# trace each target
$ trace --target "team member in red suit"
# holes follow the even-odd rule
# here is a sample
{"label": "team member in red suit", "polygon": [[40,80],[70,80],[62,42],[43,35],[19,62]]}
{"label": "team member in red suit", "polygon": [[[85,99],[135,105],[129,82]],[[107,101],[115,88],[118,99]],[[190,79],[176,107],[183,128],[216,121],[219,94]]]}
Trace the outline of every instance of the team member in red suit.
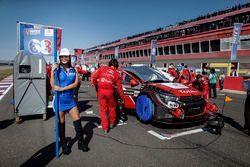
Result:
{"label": "team member in red suit", "polygon": [[182,83],[185,81],[185,84],[187,84],[191,82],[191,77],[190,72],[186,64],[183,69],[182,69],[178,79],[177,78],[177,82]]}
{"label": "team member in red suit", "polygon": [[74,94],[75,100],[77,103],[78,105],[78,93],[81,85],[82,75],[84,75],[88,73],[87,71],[82,69],[81,66],[81,65],[79,62],[75,67],[76,72],[77,70],[78,78],[78,83],[76,88],[74,88]]}
{"label": "team member in red suit", "polygon": [[178,75],[173,64],[171,63],[169,66],[167,73],[176,78],[177,78]]}
{"label": "team member in red suit", "polygon": [[82,69],[81,64],[80,66],[79,64],[75,66],[75,68],[77,71],[79,73],[84,75],[88,73],[88,71]]}
{"label": "team member in red suit", "polygon": [[95,71],[92,75],[92,84],[98,87],[98,92],[97,92],[100,108],[100,113],[102,125],[102,129],[103,129],[105,134],[107,134],[109,129],[108,120],[108,114],[109,112],[110,122],[110,128],[114,127],[116,123],[116,104],[114,95],[115,87],[116,87],[120,97],[121,97],[123,102],[124,102],[124,93],[122,87],[120,74],[117,70],[118,66],[118,62],[116,59],[112,59],[109,63],[109,66],[104,66]]}
{"label": "team member in red suit", "polygon": [[193,87],[200,91],[205,99],[207,102],[209,98],[209,89],[208,80],[203,77],[201,76],[203,75],[197,74],[196,79],[193,81],[192,86]]}
{"label": "team member in red suit", "polygon": [[191,82],[193,82],[196,78],[196,74],[195,74],[193,69],[190,70]]}
{"label": "team member in red suit", "polygon": [[121,66],[117,68],[119,70],[117,71],[122,71],[123,68],[126,67],[126,64],[123,60],[121,63]]}
{"label": "team member in red suit", "polygon": [[193,81],[192,86],[197,89],[201,92],[203,96],[206,101],[206,112],[211,112],[213,113],[217,111],[218,109],[218,107],[214,104],[210,104],[208,100],[209,100],[209,88],[208,79],[199,74],[195,77],[197,78]]}

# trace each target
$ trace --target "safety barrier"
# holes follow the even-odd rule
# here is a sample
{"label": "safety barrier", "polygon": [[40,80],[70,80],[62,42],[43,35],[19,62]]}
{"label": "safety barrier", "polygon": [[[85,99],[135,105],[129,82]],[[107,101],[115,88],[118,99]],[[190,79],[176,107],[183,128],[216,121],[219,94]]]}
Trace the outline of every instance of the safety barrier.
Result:
{"label": "safety barrier", "polygon": [[[236,77],[226,76],[224,82],[224,89],[234,90],[239,91],[245,91],[245,89],[243,83],[244,78],[242,77]],[[219,83],[217,86],[219,87]]]}

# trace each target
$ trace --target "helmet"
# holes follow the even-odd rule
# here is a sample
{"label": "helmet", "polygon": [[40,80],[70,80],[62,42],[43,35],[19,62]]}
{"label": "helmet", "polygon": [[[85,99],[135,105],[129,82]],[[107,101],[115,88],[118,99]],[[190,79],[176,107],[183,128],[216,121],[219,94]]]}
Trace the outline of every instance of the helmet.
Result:
{"label": "helmet", "polygon": [[59,56],[70,56],[70,53],[68,49],[66,48],[64,48],[60,50],[60,52]]}

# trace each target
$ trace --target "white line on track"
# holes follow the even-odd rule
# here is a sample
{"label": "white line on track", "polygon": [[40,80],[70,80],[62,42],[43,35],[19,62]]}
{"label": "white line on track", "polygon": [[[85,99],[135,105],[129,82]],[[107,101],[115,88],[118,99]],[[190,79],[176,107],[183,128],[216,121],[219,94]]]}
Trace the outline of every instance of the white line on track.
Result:
{"label": "white line on track", "polygon": [[84,112],[89,115],[92,114],[93,114],[93,110],[88,110]]}
{"label": "white line on track", "polygon": [[8,88],[8,90],[7,88],[1,96],[0,95],[0,100],[4,97],[5,93],[6,95],[7,93],[11,88],[13,85],[12,83]]}
{"label": "white line on track", "polygon": [[11,85],[13,83],[11,82],[0,82],[0,85]]}
{"label": "white line on track", "polygon": [[182,132],[172,134],[168,134],[160,133],[160,134],[152,130],[148,131],[148,133],[160,139],[161,140],[167,140],[165,139],[169,140],[173,138],[174,138],[187,135],[193,134],[197,133],[204,132],[204,129],[200,128],[199,129],[195,129]]}
{"label": "white line on track", "polygon": [[0,85],[0,88],[7,88],[11,85],[3,85],[5,86],[1,85],[3,86]]}
{"label": "white line on track", "polygon": [[[128,124],[125,122],[120,123],[116,124],[116,126],[122,126]],[[100,125],[98,125],[98,128],[102,128],[102,126]]]}
{"label": "white line on track", "polygon": [[220,96],[225,96],[227,94],[220,93],[216,95]]}

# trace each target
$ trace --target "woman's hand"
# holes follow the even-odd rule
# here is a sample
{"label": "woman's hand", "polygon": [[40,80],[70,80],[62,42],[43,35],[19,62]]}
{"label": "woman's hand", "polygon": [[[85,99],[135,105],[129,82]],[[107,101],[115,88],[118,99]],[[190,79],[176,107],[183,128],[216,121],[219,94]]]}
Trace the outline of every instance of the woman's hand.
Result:
{"label": "woman's hand", "polygon": [[52,66],[52,71],[54,71],[57,67],[58,69],[58,63],[54,63]]}
{"label": "woman's hand", "polygon": [[53,89],[56,91],[60,91],[58,92],[63,91],[64,91],[64,89],[59,87],[60,86],[56,86],[56,84]]}

